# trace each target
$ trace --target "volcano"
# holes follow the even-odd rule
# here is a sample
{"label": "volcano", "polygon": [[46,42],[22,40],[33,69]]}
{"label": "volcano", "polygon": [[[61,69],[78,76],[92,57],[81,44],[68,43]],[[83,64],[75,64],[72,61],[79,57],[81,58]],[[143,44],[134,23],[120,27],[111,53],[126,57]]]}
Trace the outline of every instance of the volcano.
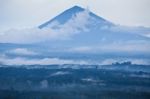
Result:
{"label": "volcano", "polygon": [[[1,38],[3,39],[0,40],[7,39],[4,41],[9,41],[8,37],[15,37],[10,39],[11,40],[20,43],[18,44],[10,42],[2,43],[1,42],[1,47],[0,49],[1,53],[6,53],[9,55],[11,55],[6,52],[13,49],[22,48],[28,49],[40,53],[41,56],[37,56],[39,57],[43,57],[48,56],[53,57],[72,58],[77,56],[79,58],[83,57],[86,53],[86,57],[87,57],[92,54],[93,57],[98,57],[95,55],[100,55],[101,57],[105,56],[114,57],[124,57],[124,56],[128,58],[132,56],[132,57],[137,58],[149,58],[150,56],[150,39],[146,34],[150,33],[150,29],[149,28],[141,27],[130,27],[118,25],[103,18],[95,14],[88,9],[85,9],[78,6],[74,6],[74,7],[68,9],[58,15],[52,19],[47,21],[40,25],[35,29],[28,30],[23,35],[22,31],[17,32],[16,37],[15,35],[15,31],[13,31],[13,33],[9,33],[12,35],[14,33],[14,36],[9,36],[7,32],[6,35],[7,33],[6,38],[5,37],[0,37]],[[30,44],[20,44],[22,41],[26,43],[26,41]],[[15,39],[17,38],[18,40]]]}
{"label": "volcano", "polygon": [[[40,29],[51,28],[59,32],[63,32],[65,35],[69,36],[68,39],[58,40],[47,43],[51,45],[51,46],[55,46],[59,47],[59,49],[63,50],[70,49],[74,49],[78,51],[80,50],[80,49],[84,51],[87,50],[88,52],[93,51],[97,52],[104,51],[121,51],[130,51],[130,49],[135,52],[135,47],[136,45],[139,49],[140,47],[147,49],[147,43],[150,42],[150,38],[147,37],[143,35],[141,35],[142,33],[143,32],[145,33],[150,31],[150,29],[143,28],[137,27],[128,27],[117,25],[103,18],[98,16],[90,11],[89,9],[85,9],[78,6],[75,6],[67,10],[50,20],[39,26]],[[138,50],[138,48],[136,51],[141,51],[141,49]],[[142,41],[142,43],[139,43],[139,41]],[[125,46],[125,48],[122,48],[122,46]],[[144,43],[144,47],[143,45]]]}

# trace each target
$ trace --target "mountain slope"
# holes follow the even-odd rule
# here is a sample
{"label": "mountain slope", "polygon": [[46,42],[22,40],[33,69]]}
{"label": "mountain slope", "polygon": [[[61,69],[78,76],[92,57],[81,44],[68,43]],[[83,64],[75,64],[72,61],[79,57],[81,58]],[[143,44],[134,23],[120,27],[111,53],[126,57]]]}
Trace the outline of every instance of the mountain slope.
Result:
{"label": "mountain slope", "polygon": [[[99,50],[105,49],[105,48],[110,51],[111,49],[111,47],[119,47],[117,48],[119,49],[115,48],[111,50],[117,49],[117,52],[123,44],[126,48],[124,49],[128,50],[127,47],[133,47],[132,50],[132,52],[135,48],[133,46],[138,46],[138,48],[144,46],[145,49],[146,47],[149,49],[147,46],[149,44],[150,40],[150,38],[147,37],[140,34],[143,30],[143,28],[141,32],[139,28],[129,28],[131,29],[122,26],[116,25],[98,16],[91,12],[87,9],[84,9],[80,7],[76,6],[73,7],[65,11],[51,20],[39,26],[40,29],[51,28],[52,28],[58,32],[64,32],[64,35],[66,32],[67,37],[69,34],[69,37],[62,40],[60,40],[48,41],[48,45],[46,43],[46,46],[56,46],[60,49],[63,50],[70,48],[74,48],[78,47],[82,48],[83,47],[91,47],[97,49],[96,51]],[[44,42],[43,44],[44,46],[46,42]],[[110,47],[110,48],[107,47],[111,46]]]}
{"label": "mountain slope", "polygon": [[[62,24],[66,23],[68,20],[69,19],[74,15],[77,13],[82,12],[85,10],[85,9],[78,6],[74,6],[74,7],[68,9],[63,12],[57,16],[50,20],[39,26],[40,29],[41,27],[41,29],[48,26],[48,25],[57,20],[58,21]],[[97,19],[102,21],[105,22],[106,22],[106,20],[98,16],[91,12],[90,13],[89,12],[90,16],[97,18]]]}

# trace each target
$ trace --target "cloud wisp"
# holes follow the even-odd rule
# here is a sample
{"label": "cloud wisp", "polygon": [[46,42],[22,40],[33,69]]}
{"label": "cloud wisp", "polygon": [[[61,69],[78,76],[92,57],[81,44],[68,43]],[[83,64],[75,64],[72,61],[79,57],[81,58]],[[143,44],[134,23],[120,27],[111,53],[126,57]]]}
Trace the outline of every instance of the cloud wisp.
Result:
{"label": "cloud wisp", "polygon": [[13,49],[6,52],[6,53],[10,54],[21,55],[37,55],[39,54],[35,52],[25,48],[15,48],[17,49]]}

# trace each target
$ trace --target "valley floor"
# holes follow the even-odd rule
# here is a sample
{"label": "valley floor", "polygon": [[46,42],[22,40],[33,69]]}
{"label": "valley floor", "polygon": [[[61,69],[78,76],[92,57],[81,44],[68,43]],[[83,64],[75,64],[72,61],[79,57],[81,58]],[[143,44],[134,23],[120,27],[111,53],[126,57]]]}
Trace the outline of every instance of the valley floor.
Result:
{"label": "valley floor", "polygon": [[149,72],[135,71],[130,71],[102,69],[91,68],[77,69],[66,68],[64,69],[34,69],[19,68],[11,67],[6,67],[8,68],[1,67],[0,70],[0,99],[150,99],[150,74]]}

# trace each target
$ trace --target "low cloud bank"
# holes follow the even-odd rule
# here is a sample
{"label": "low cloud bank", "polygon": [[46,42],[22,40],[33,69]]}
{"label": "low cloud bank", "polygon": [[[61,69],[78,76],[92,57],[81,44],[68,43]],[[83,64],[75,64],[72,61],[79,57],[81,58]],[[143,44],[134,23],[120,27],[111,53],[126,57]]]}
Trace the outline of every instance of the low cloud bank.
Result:
{"label": "low cloud bank", "polygon": [[99,44],[88,46],[80,46],[68,49],[69,52],[73,52],[84,53],[93,53],[108,52],[132,52],[136,53],[134,52],[138,53],[139,52],[150,53],[150,42],[144,42],[146,41],[142,42],[143,41],[139,42],[135,41],[132,41],[128,42],[123,42],[125,43],[121,42],[116,42],[108,44]]}
{"label": "low cloud bank", "polygon": [[22,55],[37,55],[39,54],[35,52],[25,48],[15,48],[17,49],[13,49],[5,52],[9,54]]}
{"label": "low cloud bank", "polygon": [[0,57],[0,63],[6,65],[49,65],[56,64],[60,65],[67,64],[89,64],[87,62],[83,61],[75,61],[70,59],[70,60],[55,58],[50,58],[36,59],[32,59],[22,58],[18,57],[14,58]]}
{"label": "low cloud bank", "polygon": [[3,64],[0,66],[7,65],[14,66],[29,65],[55,65],[53,64],[60,65],[68,64],[79,65],[89,65],[87,66],[92,65],[109,65],[113,63],[120,62],[122,62],[120,63],[128,61],[132,62],[132,64],[150,65],[150,60],[148,59],[144,59],[132,58],[134,59],[130,58],[126,58],[114,59],[116,58],[112,59],[114,58],[108,59],[98,60],[94,61],[96,60],[87,59],[87,60],[82,59],[84,60],[80,59],[82,60],[68,59],[52,58],[44,58],[40,59],[32,58],[33,59],[24,58],[20,57],[10,58],[9,57],[5,55],[1,55],[0,58],[0,64]]}

